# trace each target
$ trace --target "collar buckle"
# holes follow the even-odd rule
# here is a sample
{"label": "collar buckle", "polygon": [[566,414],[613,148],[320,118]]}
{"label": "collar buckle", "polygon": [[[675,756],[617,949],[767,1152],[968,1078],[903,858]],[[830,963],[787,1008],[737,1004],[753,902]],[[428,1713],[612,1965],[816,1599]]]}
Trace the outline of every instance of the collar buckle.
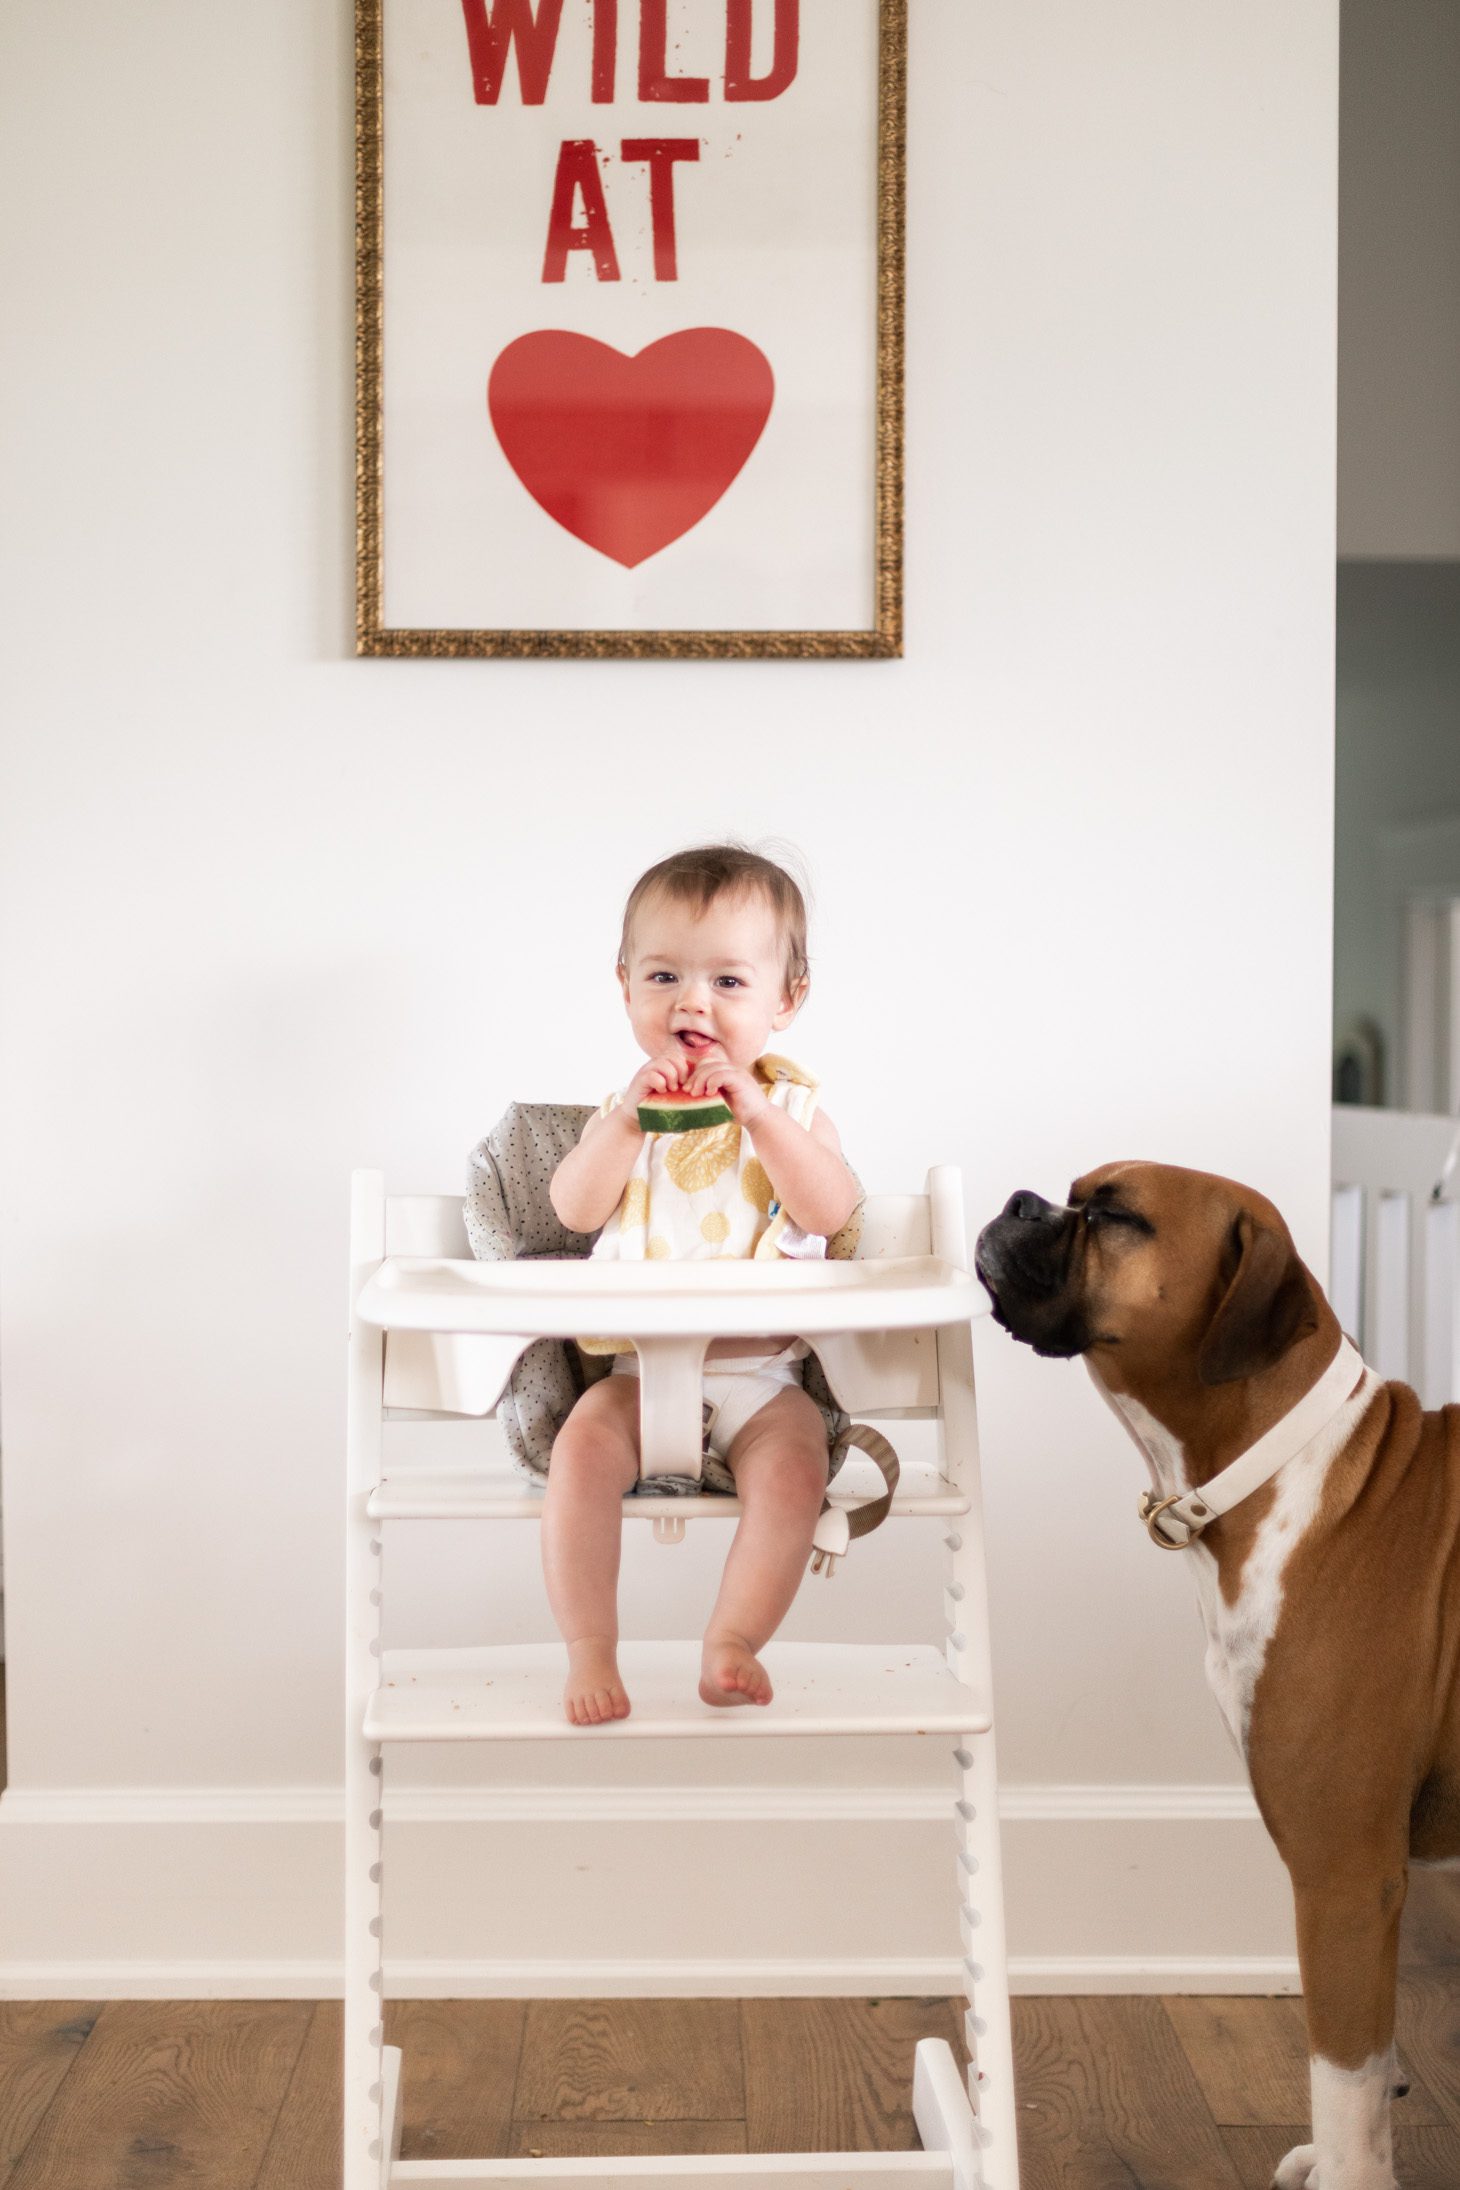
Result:
{"label": "collar buckle", "polygon": [[1138,1513],[1152,1540],[1160,1548],[1167,1551],[1183,1551],[1197,1540],[1201,1530],[1179,1515],[1175,1516],[1176,1524],[1186,1530],[1185,1536],[1180,1539],[1164,1534],[1161,1527],[1162,1516],[1183,1501],[1180,1494],[1159,1498],[1148,1489],[1139,1496]]}

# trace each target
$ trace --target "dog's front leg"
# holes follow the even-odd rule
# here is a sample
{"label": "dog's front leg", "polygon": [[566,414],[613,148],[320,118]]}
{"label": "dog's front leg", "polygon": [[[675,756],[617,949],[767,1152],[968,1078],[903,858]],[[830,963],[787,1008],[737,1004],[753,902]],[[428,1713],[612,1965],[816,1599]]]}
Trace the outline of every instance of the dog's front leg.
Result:
{"label": "dog's front leg", "polygon": [[1289,2152],[1274,2177],[1279,2190],[1395,2190],[1390,2123],[1398,1935],[1408,1873],[1401,1859],[1394,1866],[1347,1876],[1294,1880],[1299,1950],[1309,2037],[1313,2144]]}

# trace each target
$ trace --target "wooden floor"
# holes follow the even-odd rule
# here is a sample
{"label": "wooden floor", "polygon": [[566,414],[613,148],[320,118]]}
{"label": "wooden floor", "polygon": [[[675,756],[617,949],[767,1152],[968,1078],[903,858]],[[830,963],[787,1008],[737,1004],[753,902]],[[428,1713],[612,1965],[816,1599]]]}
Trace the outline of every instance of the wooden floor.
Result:
{"label": "wooden floor", "polygon": [[[957,2039],[960,2004],[940,1999],[395,2003],[386,2010],[389,2037],[406,2048],[404,2153],[416,2157],[906,2147],[916,2142],[909,2106],[912,2047],[923,2034]],[[336,2003],[94,2003],[0,2004],[0,2190],[337,2190],[340,2015]],[[1306,2115],[1306,2069],[1300,2006],[1290,1999],[1041,1998],[1015,2001],[1024,2190],[1263,2190]],[[1412,2091],[1398,2105],[1401,2178],[1410,2190],[1456,2190],[1460,2182],[1460,1880],[1418,1881],[1408,1918],[1401,2039]]]}

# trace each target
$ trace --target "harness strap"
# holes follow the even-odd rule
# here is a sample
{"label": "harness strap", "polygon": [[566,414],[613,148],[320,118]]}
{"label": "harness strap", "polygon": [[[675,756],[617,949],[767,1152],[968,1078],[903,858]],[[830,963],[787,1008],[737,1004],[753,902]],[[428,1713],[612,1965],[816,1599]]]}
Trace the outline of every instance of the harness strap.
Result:
{"label": "harness strap", "polygon": [[884,1479],[885,1491],[853,1508],[832,1504],[829,1497],[824,1503],[813,1538],[812,1573],[832,1576],[838,1558],[844,1556],[850,1542],[875,1530],[888,1516],[900,1476],[900,1462],[889,1440],[869,1425],[853,1422],[837,1437],[831,1457],[840,1463],[851,1449],[858,1449],[873,1461]]}

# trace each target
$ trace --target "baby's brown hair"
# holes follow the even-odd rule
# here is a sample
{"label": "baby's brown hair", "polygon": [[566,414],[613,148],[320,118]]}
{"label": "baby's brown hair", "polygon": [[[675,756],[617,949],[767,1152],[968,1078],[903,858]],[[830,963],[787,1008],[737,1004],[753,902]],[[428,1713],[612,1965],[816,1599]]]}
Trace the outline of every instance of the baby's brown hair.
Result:
{"label": "baby's brown hair", "polygon": [[695,847],[669,856],[645,872],[633,886],[625,907],[619,953],[619,968],[625,967],[631,930],[636,915],[646,899],[658,893],[692,907],[700,917],[718,897],[736,894],[761,894],[773,912],[784,948],[787,989],[792,994],[808,979],[807,912],[803,891],[791,874],[771,859],[732,842]]}

